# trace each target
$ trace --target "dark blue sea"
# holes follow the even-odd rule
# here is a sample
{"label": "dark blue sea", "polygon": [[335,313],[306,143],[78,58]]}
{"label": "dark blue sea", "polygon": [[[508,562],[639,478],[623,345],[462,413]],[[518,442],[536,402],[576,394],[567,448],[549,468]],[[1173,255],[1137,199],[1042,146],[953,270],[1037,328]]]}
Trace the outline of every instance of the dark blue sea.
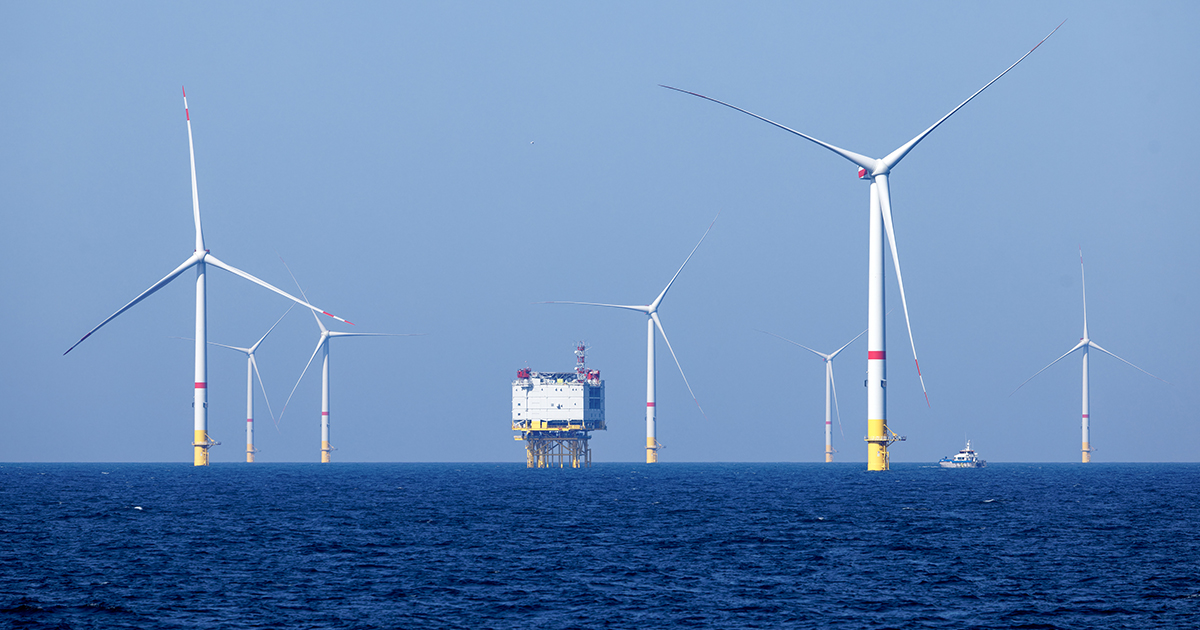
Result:
{"label": "dark blue sea", "polygon": [[193,466],[186,464],[4,464],[0,470],[0,628],[661,628],[672,626],[719,628],[1200,628],[1200,464],[992,464],[982,470],[952,470],[902,463],[885,473],[868,473],[861,464],[598,464],[587,470],[529,470],[518,464],[260,464]]}

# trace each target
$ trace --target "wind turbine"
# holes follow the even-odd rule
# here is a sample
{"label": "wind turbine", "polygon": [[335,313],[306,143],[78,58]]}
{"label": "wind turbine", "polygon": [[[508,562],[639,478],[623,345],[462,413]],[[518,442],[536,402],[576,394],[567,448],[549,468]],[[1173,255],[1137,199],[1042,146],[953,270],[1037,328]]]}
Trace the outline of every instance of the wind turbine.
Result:
{"label": "wind turbine", "polygon": [[876,159],[840,148],[728,103],[693,92],[664,85],[662,87],[698,97],[734,109],[824,147],[857,165],[859,178],[870,182],[869,280],[868,285],[868,358],[867,369],[868,463],[868,470],[889,470],[888,445],[901,439],[888,429],[886,417],[886,364],[883,235],[885,231],[895,269],[911,345],[919,379],[928,404],[928,398],[919,367],[907,309],[894,232],[889,190],[889,174],[915,146],[946,120],[1019,63],[1059,28],[1062,24],[1014,63],[927,129],[883,158]]}
{"label": "wind turbine", "polygon": [[254,462],[254,454],[258,451],[254,446],[254,408],[253,379],[256,375],[273,421],[274,417],[269,403],[269,399],[257,367],[255,352],[265,339],[291,310],[290,307],[265,334],[256,342],[248,348],[237,347],[209,341],[209,344],[241,352],[247,356],[247,416],[246,435],[247,443],[246,460],[249,464]]}
{"label": "wind turbine", "polygon": [[646,440],[646,463],[657,463],[657,451],[661,445],[656,438],[655,371],[656,367],[655,348],[655,327],[657,327],[667,345],[688,389],[702,414],[706,416],[688,382],[661,324],[657,311],[669,289],[715,223],[716,217],[678,270],[655,300],[646,306],[580,302],[572,301],[556,301],[540,302],[546,304],[565,304],[584,305],[623,309],[641,312],[647,314],[647,391],[646,414],[647,435]]}
{"label": "wind turbine", "polygon": [[[807,350],[821,357],[825,363],[826,368],[825,387],[825,462],[829,463],[833,462],[833,454],[831,424],[831,390],[835,409],[837,405],[833,369],[833,359],[848,346],[868,331],[864,330],[844,345],[833,352],[828,354],[822,353],[799,343],[776,334],[765,331],[760,331]],[[838,415],[840,427],[840,409]]]}
{"label": "wind turbine", "polygon": [[[314,314],[314,318],[321,331],[318,342],[309,360],[292,390],[281,412],[281,419],[291,398],[294,394],[312,362],[318,353],[322,353],[322,400],[321,423],[322,442],[321,451],[321,463],[331,463],[331,454],[334,449],[330,443],[330,375],[329,344],[330,338],[341,337],[416,336],[416,334],[371,333],[331,331]],[[293,274],[291,275],[301,293],[306,299],[306,295]]]}
{"label": "wind turbine", "polygon": [[347,323],[352,323],[322,310],[214,257],[205,247],[201,225],[192,133],[186,95],[184,90],[185,116],[187,123],[191,164],[191,184],[195,230],[195,251],[181,265],[96,326],[66,351],[65,355],[106,324],[141,301],[165,286],[189,268],[195,267],[197,276],[195,288],[196,302],[194,385],[194,442],[194,466],[205,466],[209,464],[208,449],[217,443],[208,436],[207,425],[207,344],[206,307],[206,267],[210,264],[253,282],[308,308]]}
{"label": "wind turbine", "polygon": [[1010,396],[1039,374],[1077,350],[1082,349],[1082,417],[1081,421],[1082,431],[1082,463],[1090,463],[1090,453],[1094,450],[1090,448],[1089,405],[1089,348],[1093,348],[1111,356],[1167,384],[1167,382],[1107,350],[1090,340],[1088,333],[1086,310],[1086,291],[1084,270],[1082,254],[1080,249],[1081,281],[1083,296],[1084,331],[1080,341],[1071,349],[1032,376],[1015,389]]}

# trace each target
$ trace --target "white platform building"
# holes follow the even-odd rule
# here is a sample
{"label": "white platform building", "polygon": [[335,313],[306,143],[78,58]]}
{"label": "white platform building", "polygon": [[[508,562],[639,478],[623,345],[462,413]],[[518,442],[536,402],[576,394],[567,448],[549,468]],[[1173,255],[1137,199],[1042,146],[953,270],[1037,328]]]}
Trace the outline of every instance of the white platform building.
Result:
{"label": "white platform building", "polygon": [[585,368],[585,344],[581,343],[576,348],[577,367],[575,372],[536,372],[526,368],[519,370],[517,377],[512,383],[512,430],[520,432],[513,439],[526,442],[528,467],[539,468],[555,466],[588,467],[591,462],[589,442],[591,431],[606,430],[604,410],[604,383],[600,378],[600,371]]}

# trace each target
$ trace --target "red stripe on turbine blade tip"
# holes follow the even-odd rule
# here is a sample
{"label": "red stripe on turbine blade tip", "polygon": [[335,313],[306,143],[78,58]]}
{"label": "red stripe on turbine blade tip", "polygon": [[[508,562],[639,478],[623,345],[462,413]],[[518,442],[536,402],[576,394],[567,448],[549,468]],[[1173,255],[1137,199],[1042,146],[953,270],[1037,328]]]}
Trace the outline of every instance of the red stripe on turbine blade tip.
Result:
{"label": "red stripe on turbine blade tip", "polygon": [[320,311],[324,314],[332,318],[337,319],[351,325],[355,325],[351,322],[342,318],[332,315],[332,314],[325,311]]}
{"label": "red stripe on turbine blade tip", "polygon": [[202,382],[196,382],[195,384],[195,388],[198,389],[206,389],[206,383]]}
{"label": "red stripe on turbine blade tip", "polygon": [[886,356],[886,351],[868,351],[868,360],[885,360]]}
{"label": "red stripe on turbine blade tip", "polygon": [[914,358],[915,365],[916,363],[916,368],[920,377],[921,373],[919,366],[919,362],[915,359]]}

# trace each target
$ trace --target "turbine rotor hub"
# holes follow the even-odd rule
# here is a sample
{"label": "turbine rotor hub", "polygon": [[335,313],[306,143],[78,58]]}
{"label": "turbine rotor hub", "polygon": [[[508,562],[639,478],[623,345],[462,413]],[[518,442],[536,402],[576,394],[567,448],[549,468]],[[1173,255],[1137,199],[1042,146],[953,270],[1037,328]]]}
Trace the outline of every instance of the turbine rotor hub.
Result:
{"label": "turbine rotor hub", "polygon": [[872,169],[868,170],[867,168],[860,165],[857,171],[859,179],[866,181],[874,181],[874,177],[881,175],[886,175],[890,173],[890,168],[881,160],[877,160]]}

